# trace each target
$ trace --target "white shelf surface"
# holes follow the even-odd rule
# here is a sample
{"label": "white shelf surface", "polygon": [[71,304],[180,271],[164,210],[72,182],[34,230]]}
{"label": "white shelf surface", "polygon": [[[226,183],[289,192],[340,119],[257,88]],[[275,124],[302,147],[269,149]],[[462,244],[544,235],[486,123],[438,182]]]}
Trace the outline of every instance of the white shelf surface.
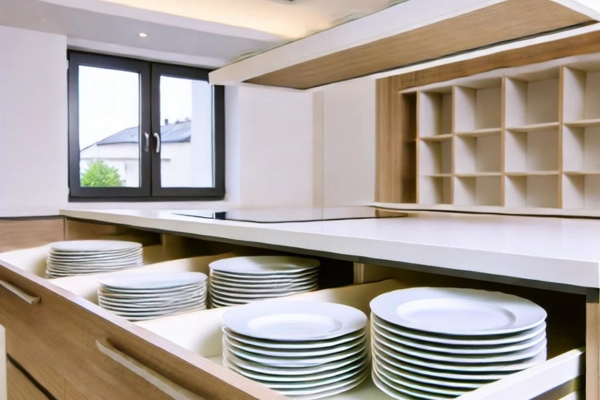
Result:
{"label": "white shelf surface", "polygon": [[[72,218],[127,225],[144,229],[151,229],[252,243],[257,243],[345,255],[359,258],[376,259],[439,267],[455,270],[505,276],[586,287],[600,288],[600,247],[597,243],[600,232],[600,220],[457,214],[412,211],[408,218],[333,221],[295,223],[263,224],[210,220],[174,215],[170,210],[154,211],[130,210],[62,210],[61,214]],[[388,208],[408,210],[417,209],[423,205],[379,204]],[[507,212],[501,207],[480,207],[485,210]],[[458,210],[456,206],[442,206],[437,208]],[[565,210],[547,210],[549,215]]]}

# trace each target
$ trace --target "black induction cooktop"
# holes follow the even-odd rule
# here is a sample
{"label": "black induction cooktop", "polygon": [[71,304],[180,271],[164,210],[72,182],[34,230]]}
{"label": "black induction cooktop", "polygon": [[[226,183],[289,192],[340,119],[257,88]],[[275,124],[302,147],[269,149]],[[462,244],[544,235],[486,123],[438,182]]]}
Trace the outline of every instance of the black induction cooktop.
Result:
{"label": "black induction cooktop", "polygon": [[334,207],[332,208],[311,208],[277,209],[241,210],[220,211],[210,210],[196,210],[175,212],[176,215],[209,219],[264,223],[306,222],[357,219],[386,218],[391,218],[406,217],[405,213],[399,211],[387,210],[382,210],[372,207]]}

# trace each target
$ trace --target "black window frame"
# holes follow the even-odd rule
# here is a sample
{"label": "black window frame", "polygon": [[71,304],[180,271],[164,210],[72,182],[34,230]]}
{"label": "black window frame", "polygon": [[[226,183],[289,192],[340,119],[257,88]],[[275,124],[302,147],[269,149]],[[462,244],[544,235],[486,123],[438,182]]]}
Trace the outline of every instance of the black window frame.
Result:
{"label": "black window frame", "polygon": [[[175,187],[164,188],[160,186],[160,153],[155,152],[158,144],[153,132],[160,134],[160,76],[168,76],[207,81],[210,70],[200,68],[152,62],[143,60],[70,50],[68,54],[69,69],[68,76],[69,134],[69,202],[93,202],[97,201],[114,202],[139,201],[199,201],[222,200],[225,196],[225,103],[223,86],[211,86],[213,91],[212,113],[213,117],[213,161],[214,187],[207,188]],[[127,187],[82,187],[80,181],[79,110],[79,66],[86,66],[135,72],[140,74],[140,188]],[[149,134],[149,142],[146,141],[145,133]]]}

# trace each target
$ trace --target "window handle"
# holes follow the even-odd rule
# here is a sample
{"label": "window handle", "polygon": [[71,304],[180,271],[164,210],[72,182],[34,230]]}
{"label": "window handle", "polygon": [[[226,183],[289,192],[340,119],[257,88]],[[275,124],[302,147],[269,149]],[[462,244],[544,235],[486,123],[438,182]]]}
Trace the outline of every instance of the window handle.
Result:
{"label": "window handle", "polygon": [[144,132],[145,139],[146,141],[145,150],[143,151],[148,152],[150,151],[150,136],[148,132]]}
{"label": "window handle", "polygon": [[156,153],[160,153],[161,149],[161,138],[159,134],[155,132],[154,135],[154,136],[156,140]]}

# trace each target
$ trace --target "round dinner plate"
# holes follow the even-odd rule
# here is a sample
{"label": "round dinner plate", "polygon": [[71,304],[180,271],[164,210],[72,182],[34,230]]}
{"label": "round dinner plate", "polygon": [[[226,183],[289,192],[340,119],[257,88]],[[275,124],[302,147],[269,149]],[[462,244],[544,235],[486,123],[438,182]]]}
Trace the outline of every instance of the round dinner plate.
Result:
{"label": "round dinner plate", "polygon": [[183,289],[177,288],[176,290],[146,291],[124,292],[108,291],[101,288],[98,290],[98,294],[108,298],[112,298],[121,300],[132,299],[136,300],[139,299],[156,299],[176,297],[184,297],[190,294],[201,292],[208,292],[206,285],[200,285],[193,285]]}
{"label": "round dinner plate", "polygon": [[198,272],[176,272],[174,273],[157,273],[135,274],[123,274],[116,277],[100,279],[99,283],[108,288],[126,290],[147,290],[166,289],[197,284],[206,281],[208,275]]}
{"label": "round dinner plate", "polygon": [[416,349],[440,353],[472,355],[483,354],[499,354],[520,351],[530,348],[542,342],[546,339],[546,334],[543,332],[528,340],[514,344],[495,346],[489,346],[485,347],[481,346],[436,346],[426,342],[422,342],[404,338],[400,336],[395,336],[385,331],[384,329],[378,328],[376,324],[372,324],[372,331],[376,332],[381,338],[386,339],[390,342],[398,345],[411,347]]}
{"label": "round dinner plate", "polygon": [[267,349],[246,344],[239,342],[227,335],[224,335],[224,339],[230,347],[239,349],[247,352],[269,357],[286,358],[304,358],[319,357],[337,353],[349,350],[360,344],[365,342],[365,337],[361,337],[349,342],[343,343],[336,346],[317,349],[295,349],[279,350]]}
{"label": "round dinner plate", "polygon": [[223,323],[227,328],[236,333],[253,338],[283,341],[304,341],[328,339],[345,335],[365,328],[367,321],[366,315],[361,311],[351,307],[335,303],[317,302],[293,302],[273,301],[253,303],[227,311],[223,316]]}
{"label": "round dinner plate", "polygon": [[445,335],[463,335],[476,336],[505,334],[527,330],[543,323],[547,315],[544,309],[530,301],[519,297],[498,292],[490,292],[481,290],[448,288],[421,288],[416,288],[399,290],[381,295],[371,301],[370,306],[373,313],[379,318],[392,324],[411,329]]}
{"label": "round dinner plate", "polygon": [[282,342],[250,338],[236,333],[223,326],[224,334],[239,342],[263,348],[274,349],[288,349],[292,350],[325,348],[340,345],[348,342],[353,341],[366,335],[365,330],[362,330],[348,334],[347,335],[332,339],[317,341],[311,341],[303,342],[299,341],[293,342]]}
{"label": "round dinner plate", "polygon": [[385,370],[392,375],[413,381],[428,385],[435,385],[443,387],[456,388],[462,390],[474,390],[492,381],[472,381],[460,380],[456,381],[439,379],[428,377],[424,377],[418,374],[412,373],[408,371],[397,368],[387,362],[374,354],[373,357],[373,362],[377,364],[380,369]]}
{"label": "round dinner plate", "polygon": [[113,240],[75,240],[73,241],[66,241],[50,243],[51,251],[55,252],[76,253],[101,252],[105,253],[122,251],[130,249],[137,249],[142,247],[141,243],[127,241]]}
{"label": "round dinner plate", "polygon": [[447,400],[453,398],[448,396],[436,396],[432,394],[425,393],[401,387],[400,388],[396,385],[392,384],[386,379],[379,374],[376,368],[372,368],[371,376],[374,383],[380,390],[394,399],[403,400]]}
{"label": "round dinner plate", "polygon": [[214,287],[218,287],[224,290],[234,290],[242,292],[250,292],[248,293],[259,291],[265,292],[274,291],[282,291],[294,287],[318,283],[318,278],[302,279],[288,281],[284,284],[278,284],[266,282],[261,284],[249,282],[232,284],[233,283],[221,281],[220,279],[215,279],[213,275],[210,279],[210,285]]}
{"label": "round dinner plate", "polygon": [[224,340],[224,347],[227,347],[228,351],[237,357],[248,361],[270,366],[273,367],[290,368],[294,368],[316,366],[323,364],[333,363],[363,352],[366,348],[366,343],[362,342],[354,347],[345,351],[327,355],[310,358],[295,358],[273,357],[264,356],[251,353],[227,345],[225,337]]}
{"label": "round dinner plate", "polygon": [[108,300],[101,297],[98,298],[100,304],[104,306],[117,307],[125,309],[132,309],[157,308],[168,307],[176,305],[186,304],[192,302],[201,301],[206,302],[206,296],[202,294],[197,295],[184,298],[179,298],[171,300],[157,302],[153,302],[141,301],[136,303],[134,302],[121,302]]}
{"label": "round dinner plate", "polygon": [[375,332],[372,332],[373,341],[387,348],[390,352],[406,354],[428,360],[451,363],[467,364],[496,363],[506,363],[531,358],[538,354],[546,348],[546,339],[539,343],[526,349],[510,353],[477,355],[461,354],[442,354],[413,348],[392,342],[382,337]]}
{"label": "round dinner plate", "polygon": [[246,257],[237,257],[224,259],[213,262],[209,264],[210,269],[214,271],[231,272],[239,274],[254,275],[268,275],[279,274],[284,275],[288,273],[295,273],[301,270],[315,268],[320,265],[318,260],[309,258],[288,256],[248,256]]}
{"label": "round dinner plate", "polygon": [[268,292],[254,292],[250,293],[234,290],[224,291],[217,287],[213,286],[211,288],[212,293],[219,295],[223,297],[231,298],[236,299],[261,299],[279,296],[286,296],[295,293],[310,291],[318,289],[318,283],[311,283],[311,284],[291,288],[283,290]]}
{"label": "round dinner plate", "polygon": [[277,375],[260,373],[245,369],[236,365],[236,363],[229,361],[225,356],[223,359],[223,363],[229,368],[240,374],[257,381],[274,383],[279,382],[310,382],[325,379],[347,373],[351,371],[355,371],[369,364],[366,355],[356,361],[345,365],[339,368],[315,374],[293,375]]}
{"label": "round dinner plate", "polygon": [[397,376],[382,368],[377,363],[373,363],[373,367],[377,372],[380,377],[384,377],[393,385],[397,385],[397,387],[401,387],[419,391],[421,392],[430,393],[434,395],[439,395],[457,397],[465,393],[474,390],[469,388],[457,389],[447,388],[426,384],[416,382]]}
{"label": "round dinner plate", "polygon": [[271,283],[280,284],[288,282],[294,282],[298,280],[311,279],[318,279],[319,274],[319,270],[315,268],[310,270],[301,270],[296,273],[287,273],[284,277],[281,273],[268,275],[245,275],[224,273],[212,270],[210,272],[211,278],[228,282],[232,284],[248,283],[253,284],[260,284]]}
{"label": "round dinner plate", "polygon": [[[403,371],[407,371],[425,377],[429,377],[441,380],[454,381],[462,381],[473,382],[478,381],[487,382],[502,379],[516,371],[507,371],[499,373],[489,372],[464,372],[458,371],[454,372],[441,369],[436,370],[432,368],[423,367],[407,362],[407,358],[402,359],[400,361],[392,358],[379,350],[374,346],[372,346],[372,351],[373,357],[384,361],[388,365]],[[427,365],[425,362],[423,365]]]}
{"label": "round dinner plate", "polygon": [[409,329],[405,329],[388,323],[378,318],[371,312],[371,321],[376,327],[382,329],[391,334],[421,341],[439,344],[463,346],[487,346],[506,345],[525,341],[537,336],[541,333],[546,331],[546,323],[543,323],[531,329],[517,333],[506,335],[493,335],[489,337],[485,336],[451,336],[437,335],[425,332],[414,331]]}
{"label": "round dinner plate", "polygon": [[292,389],[284,390],[277,390],[281,395],[292,397],[297,400],[313,400],[332,396],[332,395],[345,392],[361,384],[369,375],[369,370],[365,369],[362,374],[328,385],[315,388],[300,389],[290,390]]}
{"label": "round dinner plate", "polygon": [[547,353],[545,347],[537,354],[530,358],[503,363],[492,363],[494,362],[476,364],[474,363],[458,363],[446,362],[440,363],[435,360],[421,358],[417,356],[397,352],[378,342],[373,340],[372,345],[376,350],[396,360],[421,366],[431,368],[447,371],[470,372],[492,372],[519,371],[536,365],[546,360]]}
{"label": "round dinner plate", "polygon": [[242,359],[229,352],[227,347],[223,347],[224,358],[227,358],[229,363],[245,370],[254,372],[259,374],[273,376],[283,376],[289,379],[294,379],[294,377],[303,376],[319,375],[328,373],[362,361],[368,358],[369,354],[367,349],[338,361],[312,366],[302,366],[294,368],[287,368],[273,367],[256,363]]}

